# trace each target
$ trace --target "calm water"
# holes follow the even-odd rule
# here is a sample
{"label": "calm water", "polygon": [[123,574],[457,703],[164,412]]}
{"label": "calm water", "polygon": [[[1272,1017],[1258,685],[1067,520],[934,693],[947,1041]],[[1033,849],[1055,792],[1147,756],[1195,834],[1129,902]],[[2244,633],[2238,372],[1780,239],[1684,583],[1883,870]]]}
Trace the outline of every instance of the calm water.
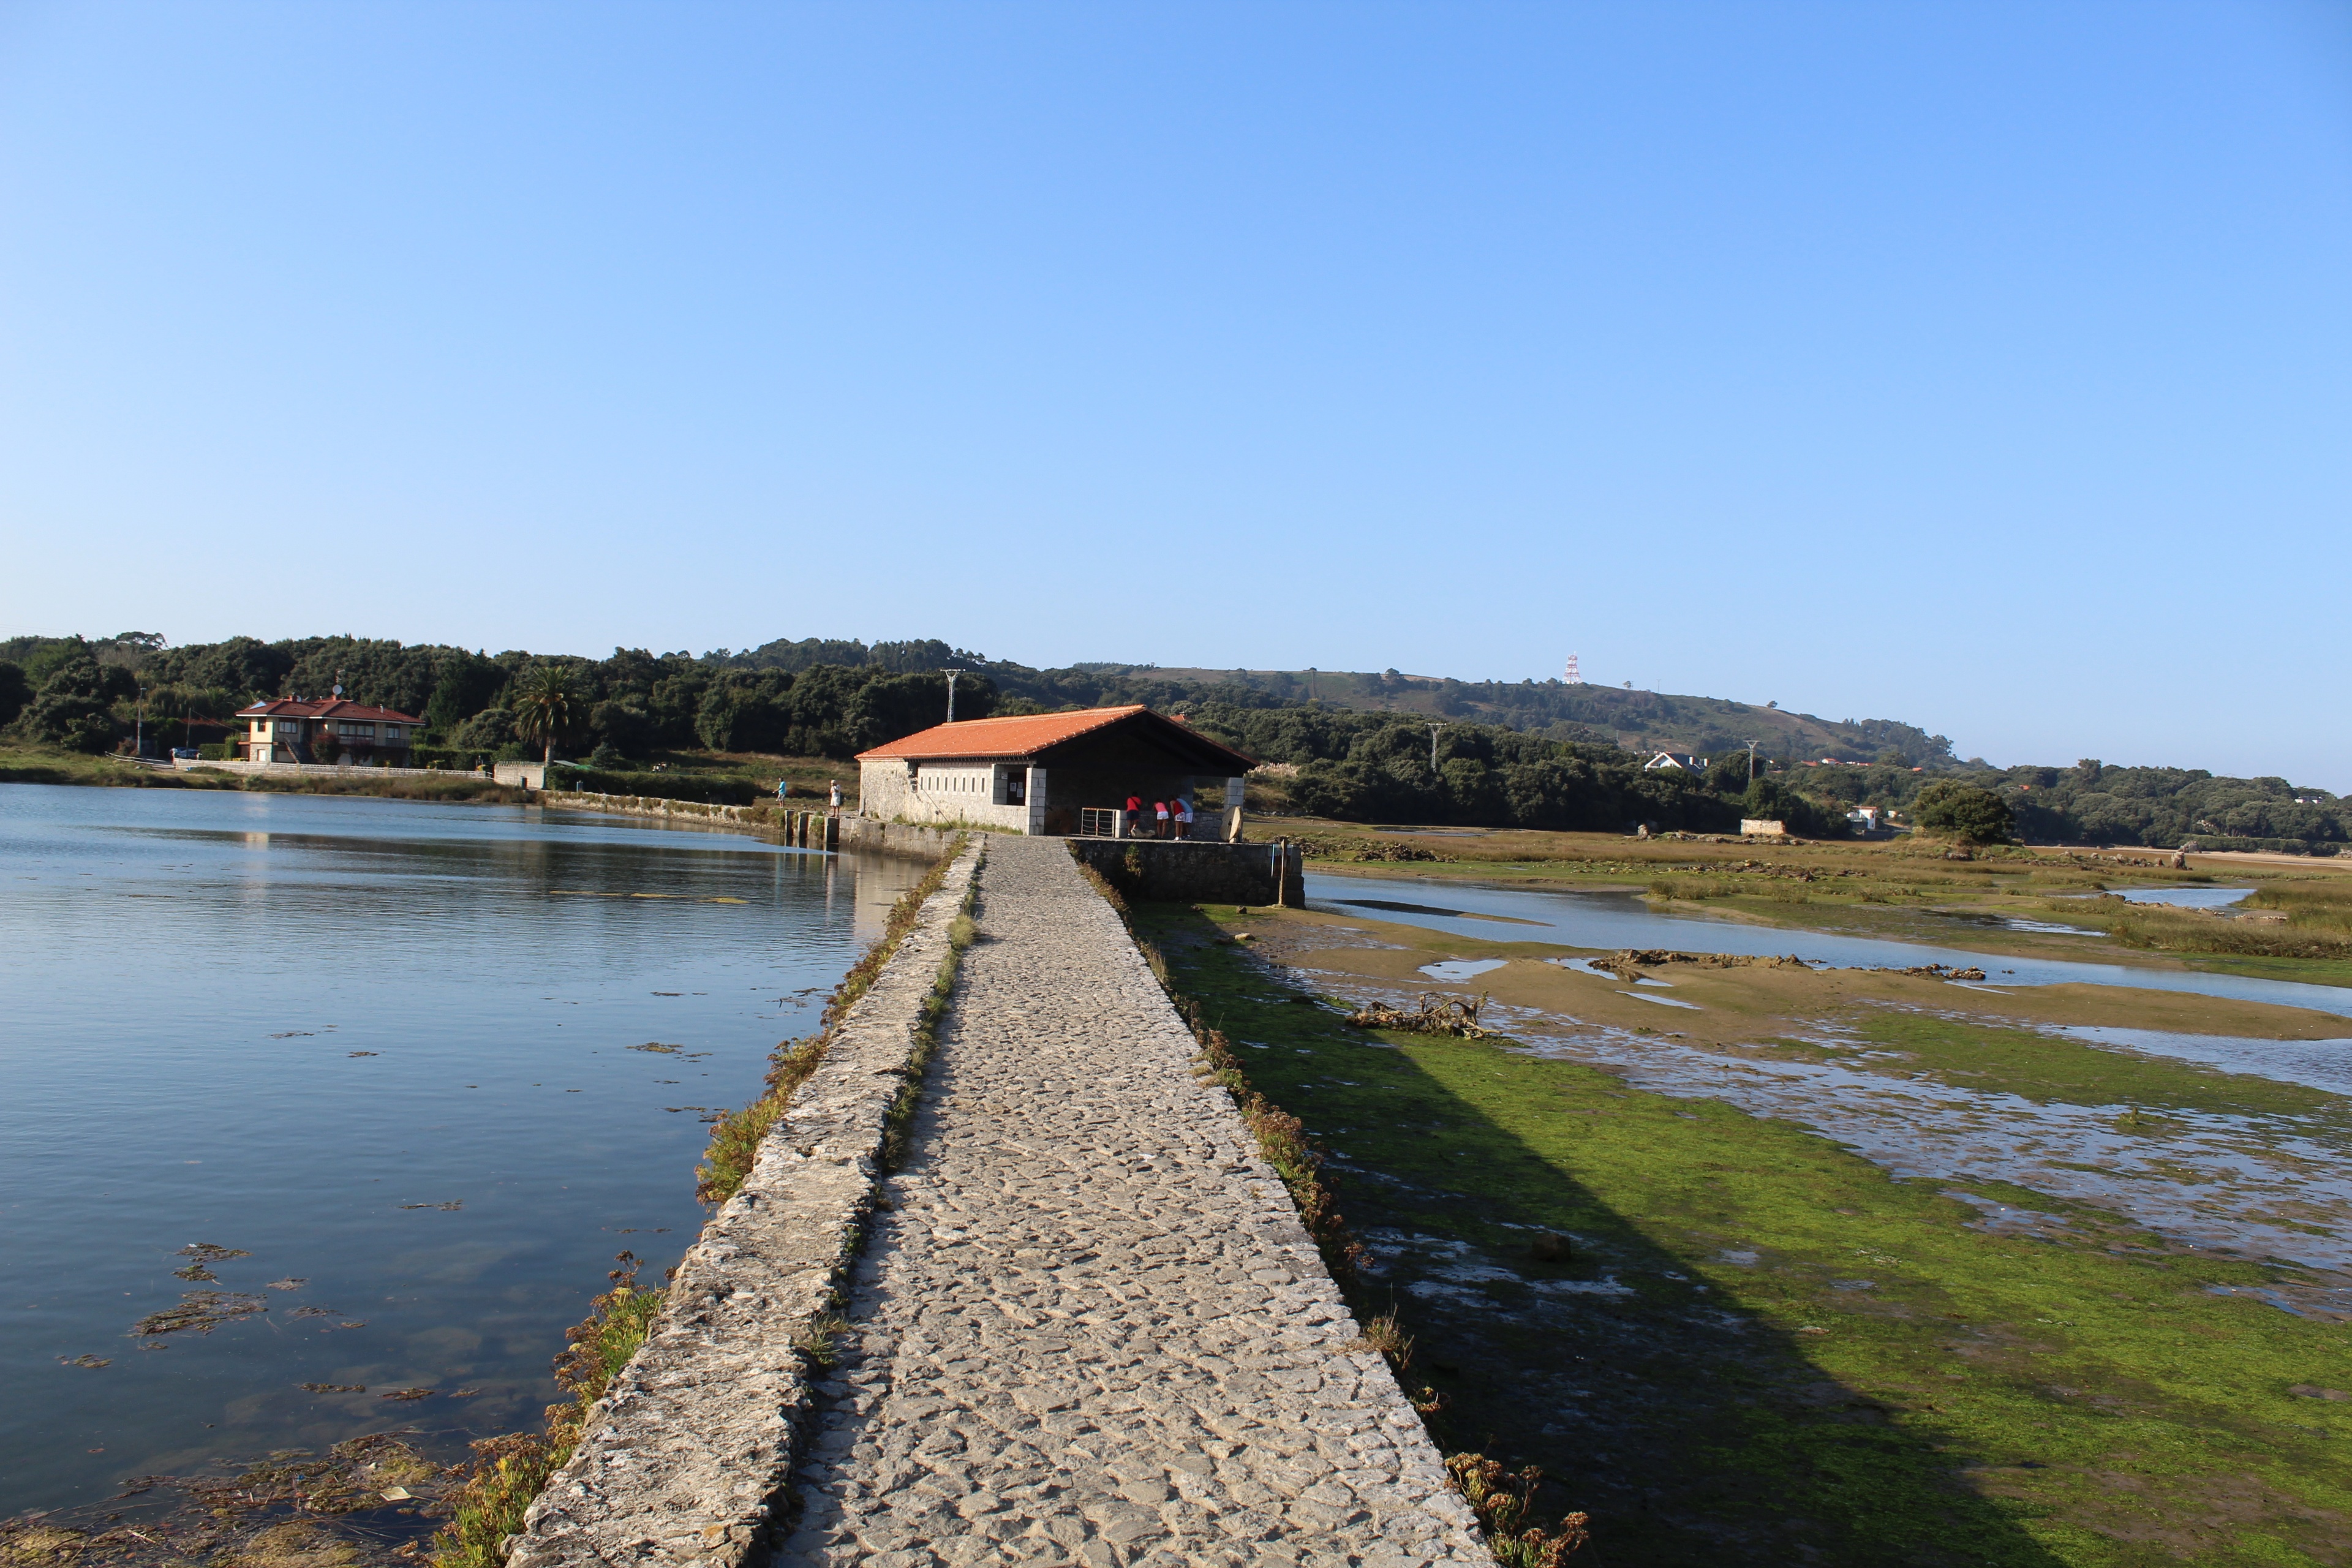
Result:
{"label": "calm water", "polygon": [[1848,967],[1982,966],[2000,984],[2080,983],[2189,993],[2297,1006],[2352,1016],[2352,988],[2224,974],[1990,954],[1949,947],[1765,927],[1654,910],[1633,893],[1503,889],[1394,878],[1309,874],[1305,882],[1310,907],[1342,914],[1356,912],[1491,941],[1529,941],[1612,950],[1632,947],[1667,948],[1760,955],[1797,954],[1811,961]]}
{"label": "calm water", "polygon": [[[810,1027],[817,1004],[923,868],[913,862],[807,854],[739,837],[533,810],[292,796],[0,785],[0,1208],[13,1267],[0,1294],[0,1514],[95,1500],[132,1474],[176,1473],[403,1426],[424,1430],[430,1448],[530,1425],[554,1394],[547,1363],[624,1247],[647,1260],[647,1283],[678,1258],[703,1217],[691,1194],[702,1111],[751,1099],[775,1042]],[[202,1289],[257,1298],[268,1310],[199,1332],[133,1337],[133,1324]],[[173,1278],[192,1242],[250,1252],[211,1264],[216,1283]],[[365,1394],[310,1394],[300,1383],[365,1385]],[[386,1403],[383,1392],[422,1387],[429,1398]]]}

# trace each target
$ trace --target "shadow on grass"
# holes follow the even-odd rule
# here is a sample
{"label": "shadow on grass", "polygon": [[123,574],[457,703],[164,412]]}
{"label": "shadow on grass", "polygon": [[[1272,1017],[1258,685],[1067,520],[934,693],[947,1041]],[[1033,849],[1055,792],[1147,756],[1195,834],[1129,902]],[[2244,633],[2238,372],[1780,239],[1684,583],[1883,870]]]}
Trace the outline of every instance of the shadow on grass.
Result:
{"label": "shadow on grass", "polygon": [[[1332,1153],[1327,1173],[1350,1224],[1381,1259],[1351,1294],[1365,1315],[1393,1308],[1416,1342],[1407,1383],[1432,1384],[1451,1401],[1433,1423],[1442,1446],[1544,1468],[1546,1514],[1580,1508],[1593,1516],[1589,1561],[1601,1563],[2048,1564],[2062,1562],[2021,1526],[2027,1506],[1980,1493],[1956,1472],[1979,1466],[2031,1466],[2023,1447],[2004,1456],[1974,1451],[1936,1419],[1931,1384],[1899,1409],[1829,1374],[1804,1331],[1736,1307],[1727,1292],[1777,1288],[1738,1247],[1738,1209],[1759,1200],[1756,1185],[1784,1188],[1771,1201],[1837,1201],[1808,1168],[1740,1143],[1749,1127],[1782,1142],[1800,1135],[1715,1105],[1641,1094],[1597,1070],[1513,1054],[1488,1044],[1366,1034],[1286,989],[1187,905],[1140,905],[1138,929],[1169,957],[1179,984],[1234,1041],[1258,1090],[1304,1120]],[[1612,1207],[1572,1172],[1601,1139],[1610,1142],[1614,1181],[1643,1181],[1653,1213],[1646,1224]],[[1560,1147],[1537,1149],[1498,1121],[1496,1096],[1567,1128]],[[1826,1332],[1860,1332],[1854,1314],[1906,1312],[1857,1289]],[[1531,1244],[1547,1231],[1573,1238],[1569,1259],[1539,1260]],[[1856,1163],[1816,1140],[1839,1173]]]}

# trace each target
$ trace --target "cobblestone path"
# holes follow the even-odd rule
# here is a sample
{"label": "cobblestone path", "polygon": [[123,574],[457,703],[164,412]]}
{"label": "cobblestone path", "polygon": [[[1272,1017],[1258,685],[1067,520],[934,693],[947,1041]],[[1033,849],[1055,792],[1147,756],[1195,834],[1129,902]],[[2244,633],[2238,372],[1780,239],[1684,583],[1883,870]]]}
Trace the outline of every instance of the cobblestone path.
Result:
{"label": "cobblestone path", "polygon": [[1277,1180],[1258,1159],[1227,1096],[1192,1079],[1192,1042],[1109,909],[1084,883],[1060,841],[996,837],[981,879],[981,942],[967,953],[903,1170],[892,1179],[851,1292],[841,1360],[818,1393],[817,1427],[795,1479],[799,1516],[775,1559],[790,1564],[971,1563],[1492,1564],[1420,1426],[1377,1353],[1347,1348],[1357,1331]]}

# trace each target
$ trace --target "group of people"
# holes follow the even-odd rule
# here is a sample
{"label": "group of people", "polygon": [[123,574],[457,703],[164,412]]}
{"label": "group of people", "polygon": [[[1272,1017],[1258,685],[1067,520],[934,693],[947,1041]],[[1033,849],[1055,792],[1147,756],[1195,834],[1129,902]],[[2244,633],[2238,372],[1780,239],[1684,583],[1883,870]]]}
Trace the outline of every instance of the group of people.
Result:
{"label": "group of people", "polygon": [[[828,807],[830,815],[840,816],[844,802],[843,792],[838,780],[829,781],[829,795]],[[776,791],[776,795],[780,802],[790,797],[789,779],[780,779]]]}
{"label": "group of people", "polygon": [[[1180,839],[1187,837],[1193,819],[1191,803],[1180,795],[1168,800],[1150,803],[1150,808],[1157,827],[1150,837]],[[1125,837],[1131,838],[1143,837],[1142,825],[1146,805],[1140,796],[1131,795],[1126,801],[1124,809]]]}

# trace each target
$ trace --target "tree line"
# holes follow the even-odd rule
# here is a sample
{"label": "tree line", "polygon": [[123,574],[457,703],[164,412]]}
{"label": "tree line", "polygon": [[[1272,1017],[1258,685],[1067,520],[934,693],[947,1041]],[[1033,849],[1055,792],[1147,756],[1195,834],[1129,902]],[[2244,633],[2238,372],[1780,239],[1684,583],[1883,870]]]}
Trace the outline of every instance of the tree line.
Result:
{"label": "tree line", "polygon": [[[168,646],[154,633],[94,639],[21,637],[0,642],[0,722],[17,737],[98,752],[125,738],[142,693],[152,740],[183,744],[257,699],[324,696],[340,683],[353,700],[422,716],[426,744],[455,762],[557,752],[615,768],[684,751],[846,758],[940,721],[953,668],[959,718],[1139,702],[1183,717],[1204,732],[1265,762],[1293,765],[1286,788],[1297,810],[1340,819],[1621,832],[1634,823],[1689,831],[1735,831],[1741,816],[1778,818],[1807,837],[1842,832],[1848,809],[1876,805],[1966,836],[2174,847],[2187,841],[2330,848],[2352,837],[2352,805],[2318,788],[2182,769],[2113,767],[2090,759],[2070,767],[1954,767],[1945,741],[1886,721],[1890,760],[1867,766],[1802,766],[1766,758],[1751,781],[1747,751],[1726,748],[1705,771],[1643,767],[1643,758],[1554,718],[1542,725],[1449,721],[1437,732],[1433,768],[1429,728],[1417,717],[1347,708],[1240,679],[1181,679],[1129,665],[1087,664],[1041,670],[925,639],[879,643],[809,638],[701,655],[618,648],[606,659],[337,637]],[[1484,701],[1526,689],[1539,695],[1529,720],[1565,713],[1556,686],[1465,685]],[[1926,773],[1901,761],[1903,745],[1942,752],[1943,770]]]}

